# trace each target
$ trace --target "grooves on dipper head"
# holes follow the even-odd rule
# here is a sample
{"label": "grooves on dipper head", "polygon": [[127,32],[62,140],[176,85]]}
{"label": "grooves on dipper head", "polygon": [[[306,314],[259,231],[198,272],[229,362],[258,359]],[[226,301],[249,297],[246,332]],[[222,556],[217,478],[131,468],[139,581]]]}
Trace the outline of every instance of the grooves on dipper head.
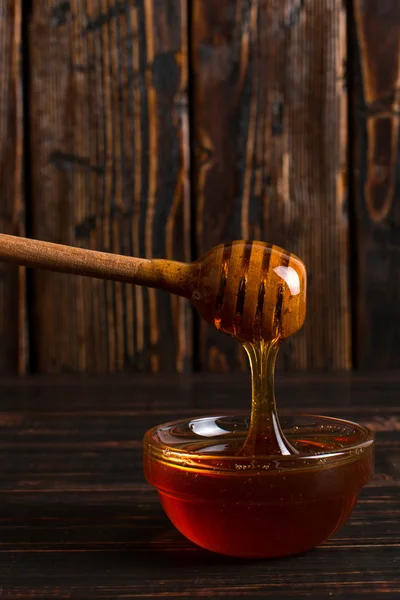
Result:
{"label": "grooves on dipper head", "polygon": [[224,246],[222,257],[220,275],[220,281],[218,293],[216,299],[214,322],[215,327],[219,330],[221,323],[221,313],[223,305],[224,295],[226,286],[229,267],[232,251],[232,245],[225,243]]}
{"label": "grooves on dipper head", "polygon": [[254,338],[261,338],[261,331],[262,315],[263,311],[266,288],[266,282],[269,269],[271,255],[272,245],[268,243],[268,246],[264,250],[260,275],[261,281],[259,286],[258,295],[257,305],[254,324]]}
{"label": "grooves on dipper head", "polygon": [[[284,284],[282,278],[279,282],[278,287],[277,298],[275,307],[273,327],[274,332],[277,337],[282,337],[282,311],[284,295]],[[285,254],[282,256],[281,265],[279,266],[288,267],[290,259],[290,254]]]}
{"label": "grooves on dipper head", "polygon": [[252,249],[253,243],[250,241],[244,241],[244,249],[241,266],[242,276],[239,283],[236,305],[235,311],[234,324],[235,335],[240,328],[241,319],[243,312],[246,292],[248,273]]}

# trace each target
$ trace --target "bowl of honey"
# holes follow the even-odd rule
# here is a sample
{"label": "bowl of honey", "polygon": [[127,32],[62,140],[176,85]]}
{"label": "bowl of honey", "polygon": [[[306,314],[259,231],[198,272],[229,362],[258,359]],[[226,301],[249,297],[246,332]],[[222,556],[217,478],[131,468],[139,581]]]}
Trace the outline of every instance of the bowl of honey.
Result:
{"label": "bowl of honey", "polygon": [[287,445],[293,450],[289,453],[255,454],[244,451],[250,435],[251,423],[247,416],[213,416],[182,420],[157,426],[147,432],[144,439],[144,468],[147,481],[157,489],[163,507],[170,520],[181,533],[200,547],[225,555],[247,558],[270,558],[296,554],[312,549],[331,537],[346,522],[354,507],[361,489],[373,475],[374,445],[373,434],[363,426],[349,421],[328,417],[299,415],[280,418],[280,432]]}
{"label": "bowl of honey", "polygon": [[354,508],[360,491],[373,475],[374,445],[373,434],[362,425],[330,417],[297,415],[280,419],[275,401],[274,384],[275,361],[281,343],[303,327],[306,311],[306,269],[301,260],[283,249],[263,243],[238,241],[218,247],[198,264],[198,279],[202,284],[193,291],[192,300],[202,316],[223,333],[233,336],[247,352],[251,369],[252,395],[250,416],[213,416],[182,420],[157,426],[146,433],[144,440],[144,468],[147,481],[157,489],[164,510],[178,530],[197,545],[220,554],[246,558],[270,558],[296,554],[312,549],[331,537],[346,521]]}

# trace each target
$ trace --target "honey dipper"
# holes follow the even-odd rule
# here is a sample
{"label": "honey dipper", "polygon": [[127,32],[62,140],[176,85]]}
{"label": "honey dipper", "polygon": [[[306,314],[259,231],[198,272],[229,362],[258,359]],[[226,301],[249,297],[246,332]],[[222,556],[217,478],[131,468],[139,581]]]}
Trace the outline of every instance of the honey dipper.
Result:
{"label": "honey dipper", "polygon": [[250,342],[261,339],[270,340],[287,338],[301,328],[305,319],[306,301],[306,268],[300,259],[279,247],[261,242],[240,241],[219,245],[194,262],[186,263],[160,259],[145,259],[90,250],[4,234],[0,234],[0,260],[19,265],[158,288],[189,299],[203,318],[218,329],[235,337],[242,342]]}

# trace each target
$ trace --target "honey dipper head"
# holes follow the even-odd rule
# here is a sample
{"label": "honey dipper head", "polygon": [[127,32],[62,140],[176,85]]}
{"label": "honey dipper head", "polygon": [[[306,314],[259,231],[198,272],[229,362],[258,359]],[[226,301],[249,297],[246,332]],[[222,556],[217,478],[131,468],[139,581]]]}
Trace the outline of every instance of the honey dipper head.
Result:
{"label": "honey dipper head", "polygon": [[277,246],[261,242],[235,241],[215,248],[193,264],[197,271],[197,282],[191,297],[192,302],[202,317],[219,330],[234,336],[242,342],[250,342],[261,339],[265,340],[284,339],[297,332],[303,326],[306,310],[306,270],[302,261],[292,254]]}

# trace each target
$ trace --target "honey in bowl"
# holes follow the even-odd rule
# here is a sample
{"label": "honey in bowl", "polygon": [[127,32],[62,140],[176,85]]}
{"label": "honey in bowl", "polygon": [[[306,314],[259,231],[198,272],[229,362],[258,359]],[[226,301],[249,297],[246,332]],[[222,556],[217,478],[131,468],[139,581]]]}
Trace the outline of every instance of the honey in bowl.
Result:
{"label": "honey in bowl", "polygon": [[165,511],[178,530],[199,546],[225,555],[260,558],[290,555],[314,548],[335,533],[349,517],[361,489],[372,477],[374,442],[372,433],[361,425],[329,417],[299,416],[279,421],[274,394],[274,370],[276,357],[281,341],[301,328],[305,315],[306,280],[304,264],[298,258],[277,247],[261,243],[236,242],[219,248],[202,259],[198,289],[193,302],[205,319],[224,332],[234,336],[244,346],[249,358],[252,377],[252,405],[250,418],[240,416],[207,417],[162,425],[147,432],[144,439],[144,467],[147,480],[157,489]]}
{"label": "honey in bowl", "polygon": [[360,490],[370,479],[373,469],[373,441],[371,433],[362,426],[338,419],[298,416],[282,419],[282,427],[285,437],[298,452],[294,455],[244,456],[242,450],[248,437],[249,429],[248,417],[201,417],[160,426],[148,431],[144,441],[144,466],[147,479],[158,491],[164,510],[176,528],[190,540],[202,547],[222,554],[240,557],[255,558],[275,557],[295,554],[315,547],[331,536],[345,523],[355,504]]}

